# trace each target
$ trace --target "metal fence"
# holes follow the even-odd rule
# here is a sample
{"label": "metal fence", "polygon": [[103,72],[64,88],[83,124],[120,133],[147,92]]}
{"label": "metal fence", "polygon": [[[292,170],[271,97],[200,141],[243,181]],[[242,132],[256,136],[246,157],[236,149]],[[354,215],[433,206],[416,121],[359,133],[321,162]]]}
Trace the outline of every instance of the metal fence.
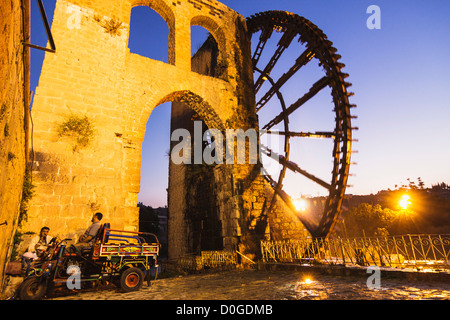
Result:
{"label": "metal fence", "polygon": [[236,251],[202,251],[201,253],[202,263],[203,267],[209,268],[213,268],[232,265],[236,265],[237,263],[237,255]]}
{"label": "metal fence", "polygon": [[236,266],[237,262],[237,255],[236,251],[202,251],[201,255],[197,255],[193,254],[180,257],[177,261],[177,268],[181,270],[190,272],[195,271],[199,271],[205,269],[220,268]]}
{"label": "metal fence", "polygon": [[344,238],[310,239],[306,238],[301,240],[279,241],[261,241],[262,262],[303,263],[310,263],[315,262],[329,264],[352,264],[364,266],[374,265],[388,267],[406,267],[413,266],[419,268],[450,269],[449,255],[450,251],[450,234],[434,235],[412,235],[408,235],[384,237]]}

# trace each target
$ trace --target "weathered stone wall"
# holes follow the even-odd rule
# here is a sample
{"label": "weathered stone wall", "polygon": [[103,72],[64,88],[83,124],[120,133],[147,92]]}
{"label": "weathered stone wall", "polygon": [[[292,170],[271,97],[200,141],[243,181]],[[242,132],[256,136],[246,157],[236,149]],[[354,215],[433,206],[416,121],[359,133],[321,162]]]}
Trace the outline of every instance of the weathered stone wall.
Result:
{"label": "weathered stone wall", "polygon": [[[50,227],[52,235],[81,231],[87,227],[93,211],[98,210],[104,213],[104,221],[109,221],[114,227],[136,230],[138,223],[137,195],[140,190],[140,172],[141,148],[148,118],[155,107],[165,102],[174,101],[183,102],[196,112],[209,128],[241,128],[245,130],[256,126],[253,96],[250,45],[243,17],[216,1],[122,0],[112,1],[96,0],[57,0],[51,31],[57,46],[56,54],[47,53],[43,64],[42,71],[33,106],[35,158],[33,172],[36,194],[30,206],[28,223],[25,230],[37,231],[44,225]],[[169,64],[130,53],[127,46],[131,8],[138,5],[148,5],[161,15],[169,26]],[[232,197],[218,196],[227,203],[220,204],[228,216],[221,230],[229,230],[227,241],[237,243],[231,238],[240,236],[244,221],[253,209],[246,193],[251,193],[251,181],[247,178],[253,171],[249,166],[242,165],[233,168]],[[225,67],[220,78],[207,76],[191,71],[190,40],[190,25],[201,25],[209,31],[217,41],[219,51],[218,58]],[[93,140],[86,146],[77,146],[74,137],[59,136],[57,128],[72,115],[86,117],[94,126]],[[182,217],[183,203],[170,205],[170,217]],[[183,197],[183,193],[176,193],[169,185],[169,201]],[[239,185],[244,196],[234,192]]]}
{"label": "weathered stone wall", "polygon": [[[0,132],[0,270],[0,286],[3,286],[4,274],[4,268],[11,252],[13,237],[17,227],[27,155],[27,138],[29,95],[29,49],[23,46],[22,41],[29,41],[29,1],[1,1],[0,6]],[[0,287],[0,300],[2,297],[3,287]]]}

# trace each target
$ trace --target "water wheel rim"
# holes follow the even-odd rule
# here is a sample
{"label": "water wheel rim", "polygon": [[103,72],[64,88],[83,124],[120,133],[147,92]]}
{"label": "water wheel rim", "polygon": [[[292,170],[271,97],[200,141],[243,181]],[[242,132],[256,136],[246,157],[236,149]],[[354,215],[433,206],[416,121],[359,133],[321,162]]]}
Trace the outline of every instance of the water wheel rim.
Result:
{"label": "water wheel rim", "polygon": [[[255,73],[259,71],[260,75],[254,84],[256,90],[262,77],[269,79],[269,73],[257,68],[257,63],[265,44],[260,48],[262,38],[269,34],[265,41],[269,38],[274,30],[289,36],[289,33],[300,36],[300,41],[306,44],[307,51],[313,53],[312,58],[317,58],[326,74],[327,85],[331,88],[336,117],[334,130],[333,165],[332,175],[330,184],[323,181],[322,185],[326,186],[329,190],[323,213],[318,225],[312,225],[305,219],[300,219],[313,237],[327,237],[335,223],[340,212],[347,185],[350,164],[352,133],[350,109],[355,105],[350,105],[348,97],[353,94],[347,92],[348,83],[344,81],[347,75],[342,72],[343,65],[339,61],[340,56],[336,54],[336,50],[323,32],[310,21],[295,14],[282,11],[266,11],[247,18],[247,25],[250,37],[258,31],[262,32],[258,46],[253,54],[252,60]],[[279,194],[289,160],[290,144],[288,134],[285,141],[284,163],[277,181],[273,180],[272,184],[276,184],[275,192]],[[288,121],[285,112],[286,107],[281,103],[283,111],[279,116],[278,122],[284,121],[286,127]],[[288,206],[295,209],[292,203],[287,202]],[[274,196],[269,207],[272,208],[274,201]],[[318,85],[324,86],[319,80]]]}

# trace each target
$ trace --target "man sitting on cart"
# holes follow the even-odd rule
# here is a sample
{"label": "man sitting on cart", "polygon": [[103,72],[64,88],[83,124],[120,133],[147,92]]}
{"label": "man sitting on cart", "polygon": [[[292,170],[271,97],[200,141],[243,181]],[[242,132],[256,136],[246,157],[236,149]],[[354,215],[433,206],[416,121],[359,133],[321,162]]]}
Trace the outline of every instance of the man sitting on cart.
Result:
{"label": "man sitting on cart", "polygon": [[86,249],[92,248],[93,244],[94,246],[95,239],[99,231],[101,226],[100,222],[103,218],[103,214],[99,212],[98,212],[93,215],[92,220],[92,224],[87,228],[85,232],[79,239],[78,243],[74,244],[74,247],[79,251]]}
{"label": "man sitting on cart", "polygon": [[32,238],[31,242],[27,250],[22,257],[22,270],[28,272],[32,262],[42,257],[50,244],[53,237],[48,234],[50,229],[47,227],[41,227],[40,234]]}

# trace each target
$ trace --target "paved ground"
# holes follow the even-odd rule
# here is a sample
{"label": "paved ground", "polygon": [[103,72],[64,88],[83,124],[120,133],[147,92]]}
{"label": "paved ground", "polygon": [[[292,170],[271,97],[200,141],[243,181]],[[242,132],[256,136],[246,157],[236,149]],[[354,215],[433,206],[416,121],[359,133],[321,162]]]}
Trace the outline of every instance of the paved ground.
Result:
{"label": "paved ground", "polygon": [[391,279],[381,280],[379,289],[368,289],[366,279],[362,277],[322,275],[311,276],[304,272],[294,271],[268,271],[235,270],[218,273],[214,273],[180,276],[153,281],[152,286],[148,287],[146,282],[139,292],[123,293],[113,286],[96,290],[87,291],[51,298],[55,300],[302,300],[325,300],[358,300],[362,299],[381,300],[416,300],[420,299],[443,300],[450,300],[450,284],[431,283]]}

